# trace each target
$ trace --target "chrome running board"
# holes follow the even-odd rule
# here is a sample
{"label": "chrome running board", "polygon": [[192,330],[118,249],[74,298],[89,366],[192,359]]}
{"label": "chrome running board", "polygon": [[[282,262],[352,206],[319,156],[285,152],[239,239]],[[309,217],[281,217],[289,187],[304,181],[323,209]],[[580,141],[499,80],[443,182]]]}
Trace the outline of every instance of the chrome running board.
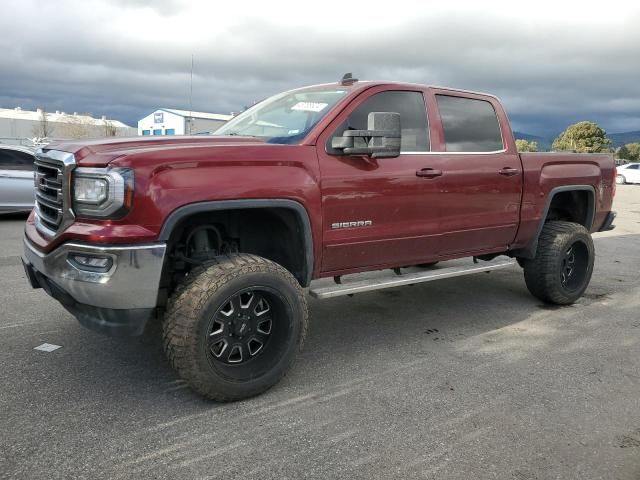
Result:
{"label": "chrome running board", "polygon": [[394,287],[414,284],[468,275],[511,267],[517,263],[513,259],[500,259],[487,262],[481,261],[470,266],[453,266],[449,267],[443,266],[399,275],[394,273],[379,277],[342,283],[336,285],[311,287],[309,291],[310,295],[319,299],[325,299],[340,296]]}

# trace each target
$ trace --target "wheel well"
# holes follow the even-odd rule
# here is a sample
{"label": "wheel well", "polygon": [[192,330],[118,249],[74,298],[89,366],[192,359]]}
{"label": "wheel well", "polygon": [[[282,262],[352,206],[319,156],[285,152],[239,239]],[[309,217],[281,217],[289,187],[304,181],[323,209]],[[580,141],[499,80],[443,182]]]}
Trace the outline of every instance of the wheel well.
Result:
{"label": "wheel well", "polygon": [[[185,216],[175,223],[167,240],[167,259],[164,267],[162,285],[165,301],[180,280],[194,267],[218,255],[235,252],[255,254],[273,261],[290,271],[302,286],[306,286],[312,265],[308,265],[304,231],[305,227],[297,211],[284,207],[270,207],[266,208],[244,208],[225,210],[202,211]],[[197,233],[205,231],[205,235]],[[161,296],[160,303],[164,303]]]}
{"label": "wheel well", "polygon": [[567,186],[565,187],[559,187],[550,193],[551,200],[546,209],[544,217],[540,221],[538,229],[535,235],[525,247],[511,251],[510,254],[516,258],[533,259],[536,254],[539,236],[546,222],[554,220],[565,220],[583,225],[587,230],[591,230],[595,212],[595,192],[591,186]]}
{"label": "wheel well", "polygon": [[571,191],[564,191],[556,193],[553,197],[544,221],[557,220],[563,220],[581,224],[586,228],[590,230],[593,213],[593,201],[591,192],[584,190],[575,190]]}

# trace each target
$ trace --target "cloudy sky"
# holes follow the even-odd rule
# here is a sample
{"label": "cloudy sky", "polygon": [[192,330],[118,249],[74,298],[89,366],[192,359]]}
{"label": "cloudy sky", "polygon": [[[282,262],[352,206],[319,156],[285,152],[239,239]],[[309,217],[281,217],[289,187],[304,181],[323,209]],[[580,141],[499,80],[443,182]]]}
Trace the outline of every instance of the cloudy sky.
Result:
{"label": "cloudy sky", "polygon": [[640,4],[629,1],[568,2],[412,1],[377,2],[325,0],[318,2],[179,0],[2,0],[0,22],[0,107],[75,111],[110,116],[135,126],[138,119],[159,107],[189,108],[190,63],[194,55],[193,109],[221,113],[237,111],[271,94],[294,87],[337,80],[348,70],[361,79],[396,80],[449,86],[495,93],[503,100],[516,130],[543,135],[555,134],[570,123],[585,119],[597,121],[609,132],[640,130]]}

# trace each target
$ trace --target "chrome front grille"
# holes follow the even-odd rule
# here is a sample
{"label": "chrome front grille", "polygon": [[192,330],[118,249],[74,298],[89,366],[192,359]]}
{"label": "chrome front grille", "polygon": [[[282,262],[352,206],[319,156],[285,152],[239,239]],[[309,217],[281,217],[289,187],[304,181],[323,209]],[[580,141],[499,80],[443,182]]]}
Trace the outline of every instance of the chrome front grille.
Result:
{"label": "chrome front grille", "polygon": [[51,150],[36,154],[34,178],[35,186],[36,206],[35,210],[36,216],[36,227],[42,233],[50,237],[55,235],[63,230],[73,222],[74,216],[71,209],[70,188],[70,179],[71,171],[75,166],[75,159],[73,154]]}
{"label": "chrome front grille", "polygon": [[59,162],[50,160],[40,156],[35,162],[35,191],[37,207],[41,222],[47,228],[53,232],[57,232],[62,223],[64,204],[64,192],[63,188],[64,180],[64,165]]}

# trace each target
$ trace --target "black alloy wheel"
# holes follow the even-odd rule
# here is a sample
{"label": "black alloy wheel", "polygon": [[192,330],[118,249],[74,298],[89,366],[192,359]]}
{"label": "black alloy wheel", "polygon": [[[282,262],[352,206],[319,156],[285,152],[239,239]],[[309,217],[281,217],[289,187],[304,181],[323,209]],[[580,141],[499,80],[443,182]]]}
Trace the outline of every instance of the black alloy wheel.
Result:
{"label": "black alloy wheel", "polygon": [[569,291],[574,291],[582,285],[589,263],[589,253],[586,245],[582,241],[577,241],[568,248],[564,254],[561,265],[561,283],[564,288]]}
{"label": "black alloy wheel", "polygon": [[270,293],[258,288],[250,288],[232,296],[212,317],[208,336],[209,352],[214,361],[227,365],[238,365],[250,361],[266,351],[273,329],[274,317],[271,302],[278,301],[271,298],[269,302]]}

